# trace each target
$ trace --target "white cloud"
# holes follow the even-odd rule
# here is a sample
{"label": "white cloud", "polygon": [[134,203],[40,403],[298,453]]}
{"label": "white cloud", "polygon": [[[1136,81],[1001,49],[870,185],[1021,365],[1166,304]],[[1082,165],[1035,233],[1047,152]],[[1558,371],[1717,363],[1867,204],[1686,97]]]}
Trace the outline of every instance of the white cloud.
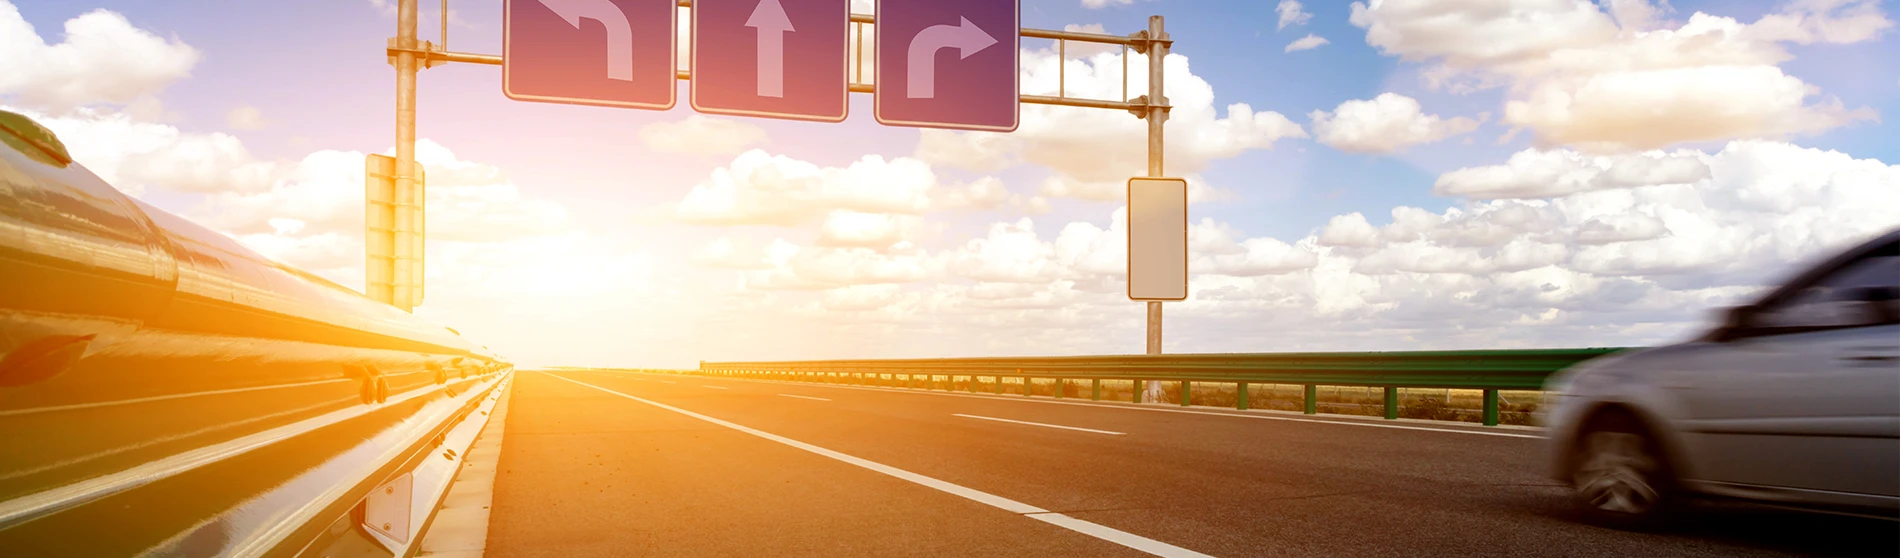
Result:
{"label": "white cloud", "polygon": [[818,290],[857,285],[890,284],[920,281],[932,277],[936,262],[922,250],[906,244],[880,251],[867,248],[801,247],[788,244],[773,246],[767,257],[773,264],[770,269],[745,272],[742,281],[747,288],[769,290]]}
{"label": "white cloud", "polygon": [[1503,165],[1463,168],[1441,175],[1434,185],[1435,194],[1486,199],[1511,199],[1555,197],[1591,191],[1671,184],[1688,184],[1709,178],[1711,169],[1700,152],[1683,151],[1667,154],[1657,151],[1609,156],[1594,156],[1567,150],[1544,150],[1531,149],[1516,153]]}
{"label": "white cloud", "polygon": [[1325,38],[1310,33],[1306,36],[1295,40],[1286,45],[1284,52],[1289,53],[1299,51],[1310,50],[1329,43]]}
{"label": "white cloud", "polygon": [[[984,171],[1008,168],[1026,163],[1044,166],[1054,174],[1041,192],[1047,196],[1104,199],[1090,194],[1114,190],[1129,177],[1146,174],[1146,123],[1125,112],[1083,108],[1024,105],[1019,130],[1008,135],[983,132],[926,132],[915,157],[927,162]],[[1168,79],[1165,85],[1172,108],[1167,123],[1166,161],[1168,174],[1185,176],[1203,172],[1212,161],[1235,157],[1251,150],[1268,149],[1281,139],[1307,137],[1304,129],[1277,112],[1257,112],[1247,104],[1229,104],[1224,117],[1215,106],[1213,88],[1192,72],[1186,57],[1170,53],[1165,62]],[[1066,94],[1077,98],[1116,99],[1122,96],[1123,64],[1119,54],[1106,53],[1067,60]],[[1060,59],[1050,50],[1024,49],[1022,87],[1025,94],[1057,94]],[[1140,95],[1146,88],[1146,62],[1144,57],[1128,58],[1128,96]]]}
{"label": "white cloud", "polygon": [[993,177],[984,177],[960,186],[956,185],[941,186],[932,196],[933,209],[948,210],[964,209],[983,210],[1012,209],[1030,213],[1047,213],[1050,209],[1046,199],[1040,196],[1027,196],[1009,191],[1002,181]]}
{"label": "white cloud", "polygon": [[[1097,181],[1081,181],[1059,176],[1051,176],[1044,180],[1039,190],[1042,195],[1059,198],[1071,198],[1094,201],[1122,201],[1126,199],[1127,177]],[[1189,173],[1181,176],[1188,184],[1188,200],[1190,204],[1199,204],[1232,199],[1235,193],[1219,189],[1209,184],[1199,173]]]}
{"label": "white cloud", "polygon": [[642,127],[638,133],[641,140],[651,149],[662,152],[707,155],[730,155],[739,153],[750,147],[765,143],[768,139],[765,130],[734,119],[715,118],[694,114],[681,121],[673,122],[656,122]]}
{"label": "white cloud", "polygon": [[1291,25],[1304,25],[1312,19],[1313,15],[1304,11],[1301,2],[1294,0],[1280,0],[1275,9],[1278,15],[1277,29],[1283,29]]}
{"label": "white cloud", "polygon": [[1696,13],[1680,23],[1661,20],[1667,8],[1644,0],[1612,0],[1606,13],[1598,4],[1580,0],[1481,0],[1448,4],[1422,0],[1373,0],[1354,3],[1350,22],[1367,30],[1367,43],[1388,54],[1429,64],[1424,73],[1432,84],[1459,92],[1509,85],[1503,122],[1531,130],[1541,146],[1565,145],[1599,152],[1650,149],[1681,143],[1746,138],[1777,138],[1816,133],[1878,116],[1869,108],[1851,109],[1777,67],[1791,57],[1782,44],[1869,42],[1891,26],[1875,0],[1805,0],[1792,2],[1748,25],[1727,17]]}
{"label": "white cloud", "polygon": [[1059,277],[1059,271],[1053,259],[1054,247],[1040,241],[1034,230],[1032,220],[1025,218],[1013,223],[996,223],[991,225],[985,237],[972,239],[951,254],[948,268],[958,276],[984,282],[1021,283],[1042,282]]}
{"label": "white cloud", "polygon": [[1372,226],[1362,213],[1356,212],[1332,217],[1317,239],[1320,244],[1334,246],[1367,247],[1376,245],[1378,238],[1378,230]]}
{"label": "white cloud", "polygon": [[1538,131],[1540,144],[1569,145],[1600,151],[1656,148],[1683,142],[1723,140],[1729,138],[1783,138],[1798,134],[1814,134],[1878,116],[1871,108],[1847,110],[1837,98],[1807,105],[1806,101],[1817,89],[1771,65],[1750,66],[1710,66],[1596,74],[1579,82],[1546,82],[1532,87],[1523,99],[1506,102],[1504,121]]}
{"label": "white cloud", "polygon": [[844,312],[875,310],[886,307],[897,301],[901,286],[894,284],[877,284],[875,285],[856,285],[825,291],[821,304],[826,310]]}
{"label": "white cloud", "polygon": [[[1706,308],[1739,302],[1799,263],[1900,224],[1900,166],[1776,142],[1740,140],[1713,154],[1689,151],[1611,156],[1529,150],[1509,164],[1448,172],[1441,184],[1462,184],[1475,174],[1488,174],[1486,187],[1450,192],[1468,200],[1449,210],[1395,207],[1385,223],[1375,225],[1358,212],[1334,217],[1325,228],[1303,238],[1248,237],[1231,225],[1203,218],[1190,228],[1190,299],[1169,305],[1170,331],[1183,332],[1171,349],[1183,352],[1231,350],[1268,340],[1285,350],[1344,350],[1652,344],[1690,332],[1704,319]],[[934,347],[967,347],[957,354],[1092,353],[1125,351],[1140,334],[1140,307],[1124,300],[1125,215],[1118,209],[1108,223],[1072,222],[1047,237],[1027,219],[995,223],[974,238],[936,253],[905,252],[899,281],[841,273],[786,273],[782,281],[751,287],[827,289],[812,303],[843,324],[879,323],[890,330],[853,330],[861,347],[930,332]],[[885,257],[865,248],[832,254],[842,262]]]}
{"label": "white cloud", "polygon": [[0,1],[0,95],[12,95],[19,104],[56,111],[99,103],[127,104],[142,96],[154,94],[189,74],[201,55],[196,50],[175,38],[169,40],[133,26],[123,15],[102,9],[90,11],[64,22],[65,41],[49,45],[24,19],[13,4]]}
{"label": "white cloud", "polygon": [[867,213],[838,208],[828,213],[819,229],[818,245],[832,247],[857,247],[884,249],[900,242],[914,241],[923,233],[924,223],[919,216],[882,213]]}
{"label": "white cloud", "polygon": [[336,232],[316,234],[303,234],[293,229],[262,233],[243,234],[234,237],[244,245],[267,257],[292,264],[306,271],[330,278],[341,284],[360,286],[363,282],[362,271],[364,243],[362,237]]}
{"label": "white cloud", "polygon": [[1097,9],[1114,5],[1132,5],[1137,0],[1081,0],[1081,4],[1086,8],[1093,9]]}
{"label": "white cloud", "polygon": [[[206,191],[200,204],[186,213],[218,229],[241,235],[274,232],[273,220],[288,219],[300,222],[299,231],[306,235],[338,233],[361,237],[363,224],[364,166],[365,153],[326,150],[315,152],[294,163],[279,164],[272,174],[277,178],[259,188]],[[574,226],[565,208],[551,201],[524,197],[513,183],[494,166],[462,160],[445,147],[426,139],[417,142],[417,160],[425,167],[428,202],[427,235],[434,240],[466,242],[492,242],[565,233]]]}
{"label": "white cloud", "polygon": [[1317,141],[1340,150],[1363,153],[1393,153],[1411,146],[1428,143],[1471,132],[1477,128],[1479,121],[1464,117],[1444,119],[1436,115],[1424,114],[1416,99],[1394,93],[1383,93],[1370,100],[1351,100],[1341,103],[1332,111],[1314,111],[1310,116]]}
{"label": "white cloud", "polygon": [[89,108],[76,108],[61,116],[48,116],[29,110],[14,109],[52,129],[66,143],[73,157],[109,183],[131,192],[142,192],[154,187],[176,192],[204,193],[215,192],[253,192],[265,190],[283,170],[274,163],[255,159],[237,138],[223,133],[200,134],[185,132],[174,126],[136,120],[126,112]]}
{"label": "white cloud", "polygon": [[1189,228],[1190,271],[1203,274],[1249,277],[1285,273],[1308,269],[1318,265],[1318,254],[1309,247],[1297,247],[1273,238],[1255,238],[1236,240],[1240,233],[1228,225],[1204,218]]}
{"label": "white cloud", "polygon": [[1793,42],[1799,44],[1828,43],[1855,43],[1871,40],[1894,25],[1880,9],[1881,0],[1792,0],[1784,4],[1781,12],[1766,15],[1751,26],[1751,31],[1762,39]]}
{"label": "white cloud", "polygon": [[270,122],[264,118],[260,109],[249,105],[242,105],[233,109],[227,113],[226,122],[229,127],[236,130],[261,130],[269,126]]}
{"label": "white cloud", "polygon": [[[741,240],[736,240],[727,236],[721,236],[694,251],[690,256],[690,261],[697,265],[712,268],[735,269],[770,269],[773,265],[767,258],[766,248]],[[781,240],[775,240],[774,245],[790,245]]]}
{"label": "white cloud", "polygon": [[727,225],[743,224],[792,226],[818,219],[835,208],[871,213],[920,214],[931,207],[930,192],[937,182],[929,165],[910,157],[887,160],[871,154],[844,168],[825,167],[756,149],[740,154],[730,165],[714,170],[709,178],[694,186],[672,211],[681,221],[698,224]]}

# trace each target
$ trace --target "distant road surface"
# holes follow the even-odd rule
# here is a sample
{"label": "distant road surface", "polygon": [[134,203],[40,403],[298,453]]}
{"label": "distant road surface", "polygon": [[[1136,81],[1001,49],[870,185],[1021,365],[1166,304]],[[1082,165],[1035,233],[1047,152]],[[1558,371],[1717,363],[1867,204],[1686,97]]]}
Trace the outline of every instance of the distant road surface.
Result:
{"label": "distant road surface", "polygon": [[1714,506],[1675,531],[1657,535],[1610,530],[1582,523],[1568,510],[1564,489],[1545,476],[1541,442],[1533,430],[1368,421],[1220,411],[1060,400],[611,372],[518,372],[499,464],[487,542],[488,556],[1215,556],[1657,556],[1900,555],[1900,523],[1738,506]]}

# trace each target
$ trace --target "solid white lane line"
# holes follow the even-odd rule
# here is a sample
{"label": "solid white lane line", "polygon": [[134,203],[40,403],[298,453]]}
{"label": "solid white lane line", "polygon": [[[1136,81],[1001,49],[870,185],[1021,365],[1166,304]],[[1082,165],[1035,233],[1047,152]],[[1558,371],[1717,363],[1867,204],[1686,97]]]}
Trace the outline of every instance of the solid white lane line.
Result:
{"label": "solid white lane line", "polygon": [[812,400],[821,401],[832,401],[831,399],[798,395],[780,393],[779,396]]}
{"label": "solid white lane line", "polygon": [[706,385],[702,385],[702,387],[713,389],[717,389],[724,390],[730,389],[730,388],[718,386]]}
{"label": "solid white lane line", "polygon": [[[1260,414],[1246,414],[1242,411],[1228,412],[1203,411],[1164,407],[1126,404],[1079,402],[991,395],[917,390],[881,387],[814,384],[796,383],[804,386],[941,396],[964,397],[991,400],[1078,406],[1156,412],[1189,414],[1254,419],[1394,429],[1530,439],[1545,439],[1544,435],[1415,426],[1400,424],[1384,424],[1347,419],[1333,420],[1314,418],[1301,418]],[[760,379],[731,379],[735,381],[775,383],[795,383]]]}
{"label": "solid white lane line", "polygon": [[1118,432],[1049,424],[1016,420],[982,416],[963,414],[953,414],[953,416],[976,419],[1019,424],[1095,433],[1113,435],[1126,435],[1122,432]]}
{"label": "solid white lane line", "polygon": [[839,452],[646,399],[554,374],[548,374],[557,378],[746,433],[944,492],[1051,524],[1150,554],[1172,558],[1213,558],[1208,555],[1068,516],[995,495]]}

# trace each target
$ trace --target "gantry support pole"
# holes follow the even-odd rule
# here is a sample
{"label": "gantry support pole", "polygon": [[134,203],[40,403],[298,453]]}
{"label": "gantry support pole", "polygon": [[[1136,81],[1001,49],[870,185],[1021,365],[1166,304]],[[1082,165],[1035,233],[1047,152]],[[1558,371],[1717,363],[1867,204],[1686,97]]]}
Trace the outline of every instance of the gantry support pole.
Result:
{"label": "gantry support pole", "polygon": [[387,302],[405,311],[412,311],[419,301],[414,300],[415,286],[419,283],[416,248],[416,223],[420,209],[416,199],[415,158],[418,55],[418,0],[398,0],[398,28],[394,46],[397,88],[395,155],[396,161],[395,186],[392,198],[395,205],[390,297]]}
{"label": "gantry support pole", "polygon": [[[1164,92],[1164,61],[1171,45],[1165,32],[1163,15],[1150,16],[1147,34],[1148,88],[1145,119],[1148,126],[1148,177],[1164,177],[1164,125],[1168,115],[1168,104]],[[1147,301],[1146,354],[1161,354],[1163,334],[1163,309],[1161,301]]]}

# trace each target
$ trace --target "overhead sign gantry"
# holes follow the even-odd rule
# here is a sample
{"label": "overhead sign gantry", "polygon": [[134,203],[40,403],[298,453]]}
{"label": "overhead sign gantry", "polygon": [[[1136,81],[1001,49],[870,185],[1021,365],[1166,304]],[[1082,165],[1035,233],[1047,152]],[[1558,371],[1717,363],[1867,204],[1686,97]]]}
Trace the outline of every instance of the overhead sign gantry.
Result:
{"label": "overhead sign gantry", "polygon": [[[689,80],[691,108],[702,113],[837,122],[848,118],[848,92],[873,93],[876,121],[887,125],[1009,132],[1019,126],[1021,103],[1129,111],[1148,122],[1148,173],[1129,182],[1129,298],[1147,303],[1147,354],[1161,353],[1161,303],[1187,297],[1186,182],[1163,176],[1164,123],[1170,107],[1163,93],[1164,61],[1172,43],[1161,16],[1150,16],[1148,29],[1125,36],[1020,28],[1020,0],[877,0],[877,15],[849,13],[849,0],[505,0],[502,56],[451,52],[447,48],[447,1],[443,0],[442,46],[417,40],[417,0],[398,0],[398,33],[385,51],[397,71],[397,146],[389,197],[399,205],[372,206],[371,211],[394,211],[381,222],[395,223],[387,238],[397,253],[381,259],[371,253],[369,278],[386,278],[389,288],[370,293],[407,311],[420,302],[422,205],[414,160],[416,71],[449,62],[501,65],[503,93],[511,99],[663,110],[676,106],[676,80]],[[1056,96],[1020,94],[1020,42],[1022,38],[1054,40],[1064,61],[1068,41],[1121,46],[1123,59],[1123,93],[1120,100],[1069,97],[1066,91],[1066,64],[1059,64]],[[1130,50],[1148,57],[1147,93],[1128,96],[1127,57]],[[692,37],[687,68],[677,68],[679,8],[691,8]],[[865,81],[864,27],[876,25],[874,78]]]}

